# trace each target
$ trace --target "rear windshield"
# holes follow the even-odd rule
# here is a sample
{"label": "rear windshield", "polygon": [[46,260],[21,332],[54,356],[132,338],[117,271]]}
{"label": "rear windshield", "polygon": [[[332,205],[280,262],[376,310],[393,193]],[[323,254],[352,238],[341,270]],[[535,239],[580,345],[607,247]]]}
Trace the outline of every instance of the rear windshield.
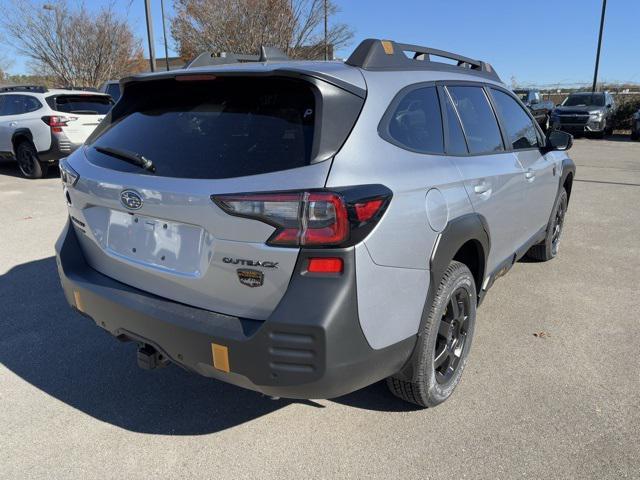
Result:
{"label": "rear windshield", "polygon": [[565,100],[562,105],[565,106],[600,106],[600,107],[605,105],[605,99],[604,94],[600,93],[593,94],[589,93],[583,93],[579,94],[573,94],[568,97]]}
{"label": "rear windshield", "polygon": [[98,95],[81,94],[79,95],[57,95],[46,99],[52,109],[56,111],[75,114],[84,114],[103,115],[109,112],[114,102],[108,96]]}
{"label": "rear windshield", "polygon": [[158,176],[217,179],[259,174],[305,166],[310,164],[314,131],[316,102],[313,87],[304,81],[286,78],[244,77],[219,77],[214,80],[188,81],[165,80],[130,86],[131,92],[126,91],[113,124],[100,133],[86,151],[89,161],[104,167],[126,171],[135,171],[126,162],[97,151],[94,147],[106,147],[143,156],[153,162]]}

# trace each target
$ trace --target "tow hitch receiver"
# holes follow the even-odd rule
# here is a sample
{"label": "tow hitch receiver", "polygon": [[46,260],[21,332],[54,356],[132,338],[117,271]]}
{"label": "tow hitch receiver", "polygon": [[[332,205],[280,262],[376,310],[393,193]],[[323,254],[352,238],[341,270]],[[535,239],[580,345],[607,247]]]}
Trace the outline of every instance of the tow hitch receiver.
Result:
{"label": "tow hitch receiver", "polygon": [[139,367],[146,370],[149,370],[164,366],[168,363],[167,359],[152,346],[144,343],[140,343],[137,352],[137,362]]}

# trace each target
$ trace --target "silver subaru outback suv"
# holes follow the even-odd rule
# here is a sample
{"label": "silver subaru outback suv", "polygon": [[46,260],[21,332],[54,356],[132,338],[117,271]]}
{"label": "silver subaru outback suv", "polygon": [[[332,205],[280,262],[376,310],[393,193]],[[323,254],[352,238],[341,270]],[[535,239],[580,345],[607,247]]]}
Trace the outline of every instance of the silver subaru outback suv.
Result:
{"label": "silver subaru outback suv", "polygon": [[332,398],[385,379],[396,396],[427,408],[447,399],[460,380],[470,350],[476,323],[476,310],[490,286],[524,255],[543,262],[556,256],[576,168],[564,152],[572,145],[571,135],[553,130],[546,137],[521,102],[507,89],[489,64],[448,52],[370,38],[361,43],[345,62],[290,61],[266,47],[256,58],[203,54],[183,70],[136,76],[122,80],[122,97],[83,146],[60,164],[70,219],[56,245],[58,270],[69,305],[118,338],[138,342],[138,364],[147,369],[174,363],[197,373],[274,396],[294,398]]}

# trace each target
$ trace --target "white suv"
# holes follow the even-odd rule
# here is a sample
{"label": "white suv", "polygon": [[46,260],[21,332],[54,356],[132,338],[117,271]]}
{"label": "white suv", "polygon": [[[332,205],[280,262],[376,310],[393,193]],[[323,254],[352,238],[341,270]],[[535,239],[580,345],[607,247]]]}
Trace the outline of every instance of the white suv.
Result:
{"label": "white suv", "polygon": [[111,97],[105,94],[80,90],[49,90],[45,87],[33,86],[12,86],[0,88],[0,158],[16,159],[21,173],[28,178],[40,178],[46,175],[49,166],[71,153],[82,144],[109,111],[113,103]]}

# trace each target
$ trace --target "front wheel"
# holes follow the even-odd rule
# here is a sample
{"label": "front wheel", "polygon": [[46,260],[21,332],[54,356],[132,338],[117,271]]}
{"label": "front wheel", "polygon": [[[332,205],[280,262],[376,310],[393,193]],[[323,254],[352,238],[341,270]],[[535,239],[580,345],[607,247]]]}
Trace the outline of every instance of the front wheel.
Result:
{"label": "front wheel", "polygon": [[426,323],[418,338],[413,360],[413,378],[409,381],[396,377],[388,377],[387,384],[392,393],[403,400],[425,407],[433,407],[445,401],[453,392],[461,378],[471,346],[474,331],[476,314],[476,290],[473,276],[467,266],[457,261],[452,261],[447,268],[439,285],[433,302],[429,309]]}
{"label": "front wheel", "polygon": [[559,249],[564,220],[568,205],[568,195],[565,189],[563,188],[557,200],[549,223],[547,229],[547,233],[545,239],[540,243],[531,247],[527,253],[528,258],[538,261],[547,261],[557,256]]}
{"label": "front wheel", "polygon": [[19,169],[23,176],[30,179],[34,179],[41,178],[46,175],[48,169],[47,165],[40,162],[38,158],[37,152],[33,144],[29,141],[23,141],[16,146],[16,157]]}

